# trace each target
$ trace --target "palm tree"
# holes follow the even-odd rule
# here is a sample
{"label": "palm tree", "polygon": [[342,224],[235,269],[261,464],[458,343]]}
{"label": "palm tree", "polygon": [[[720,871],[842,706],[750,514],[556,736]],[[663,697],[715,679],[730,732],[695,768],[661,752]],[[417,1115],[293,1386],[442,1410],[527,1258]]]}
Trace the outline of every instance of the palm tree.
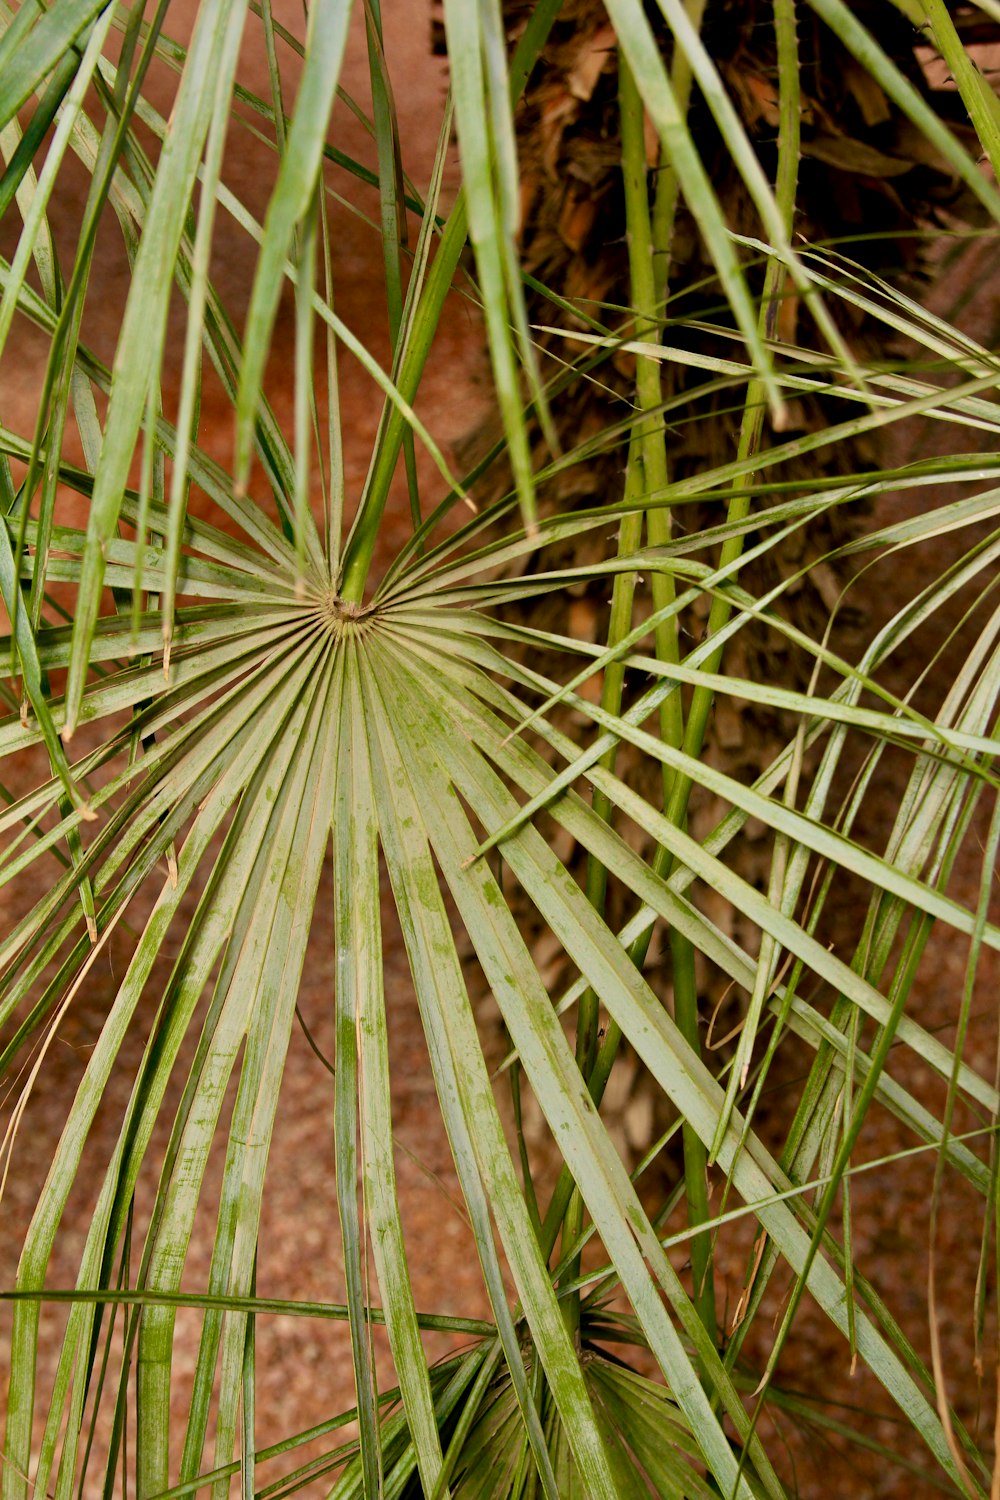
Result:
{"label": "palm tree", "polygon": [[[946,881],[995,784],[995,621],[977,617],[976,641],[931,712],[883,686],[883,668],[952,597],[990,598],[992,531],[845,659],[818,624],[782,608],[794,545],[824,600],[820,554],[875,559],[996,518],[995,455],[978,451],[889,470],[858,465],[856,441],[910,415],[995,433],[994,356],[878,277],[879,267],[796,239],[813,228],[799,141],[818,126],[810,46],[843,47],[845,88],[865,117],[881,96],[932,187],[959,184],[994,222],[1000,197],[967,145],[998,161],[994,104],[974,61],[973,8],[927,3],[924,41],[951,69],[968,140],[942,123],[911,56],[884,46],[888,8],[777,0],[758,41],[775,70],[737,71],[751,128],[777,112],[778,141],[758,158],[721,79],[735,56],[708,44],[717,12],[661,0],[671,52],[637,0],[613,0],[577,88],[583,104],[612,111],[628,245],[619,283],[571,288],[540,255],[544,221],[517,245],[520,194],[513,109],[546,45],[577,48],[583,19],[550,0],[527,7],[511,54],[497,3],[447,0],[444,14],[464,191],[448,210],[441,197],[452,123],[449,103],[429,184],[407,181],[378,3],[366,6],[375,173],[328,136],[352,7],[316,0],[300,34],[242,0],[200,6],[186,46],[167,38],[170,10],[78,1],[0,15],[3,205],[21,220],[3,274],[0,347],[27,324],[47,341],[46,379],[29,430],[0,429],[0,568],[12,671],[0,751],[44,748],[44,772],[8,797],[1,871],[12,890],[46,861],[53,885],[18,916],[2,944],[3,1061],[14,1092],[4,1170],[17,1173],[16,1132],[68,1012],[118,943],[113,993],[38,1195],[16,1270],[3,1496],[133,1488],[139,1496],[260,1490],[312,1440],[325,1450],[276,1485],[348,1494],[784,1495],[769,1421],[796,1407],[773,1377],[807,1291],[921,1436],[937,1477],[981,1494],[989,1463],[948,1402],[939,1358],[928,1369],[851,1259],[850,1178],[868,1111],[881,1106],[992,1206],[993,1074],[963,1054],[978,957],[1000,945],[987,905],[1000,822],[987,822],[980,892],[963,904]],[[267,1162],[309,939],[331,845],[336,1052],[332,1093],[344,1301],[291,1307],[256,1294]],[[414,1245],[397,1190],[383,895],[395,908],[490,1318],[417,1308]],[[467,516],[478,473],[456,475],[415,408],[430,347],[470,241],[511,486]],[[288,1311],[346,1325],[356,1402],[315,1431],[265,1434],[256,1404],[258,1324]],[[377,184],[392,349],[387,369],[342,318],[330,271],[335,171]],[[683,1179],[652,1205],[620,1159],[599,1112],[625,1038],[670,1102],[684,1142]],[[317,380],[317,342],[358,360],[385,402],[361,492],[347,493],[336,379]],[[905,1010],[932,923],[967,942],[970,960],[950,1047]],[[792,727],[750,786],[702,752],[715,699],[749,701]],[[111,365],[86,343],[88,277],[113,223],[129,257],[128,293]],[[716,1075],[699,1053],[698,956],[727,973],[745,997],[740,1041]],[[260,220],[225,181],[234,96],[273,151],[274,179]],[[510,1039],[511,1116],[501,1110],[458,952],[469,942]],[[220,210],[258,247],[253,289],[239,330],[212,277]],[[811,1059],[777,1151],[755,1126],[772,1061],[793,1038]],[[734,676],[729,665],[751,622],[816,667],[809,680]],[[80,1171],[94,1191],[74,1288],[52,1288],[47,1272]],[[888,751],[904,756],[898,813],[880,850],[861,837],[866,793]],[[866,882],[871,904],[843,952],[816,937],[827,895],[841,876]],[[294,331],[294,392],[287,434],[269,401],[268,354],[283,291]],[[73,156],[91,181],[74,251],[60,260],[48,219]],[[859,536],[829,516],[903,485],[933,503]],[[236,441],[228,468],[198,448],[199,401],[213,383],[233,405]],[[414,528],[380,579],[372,572],[397,468],[406,468]],[[518,912],[528,900],[574,973],[564,994],[550,996]],[[601,581],[612,603],[597,640],[542,605]],[[746,882],[725,853],[751,819],[768,831],[767,888]],[[563,1164],[551,1182],[518,1124],[522,1085],[542,1111]],[[768,1363],[751,1372],[741,1353],[784,1276],[791,1284]],[[727,421],[736,453],[694,441],[687,464],[669,466],[664,424],[694,433]],[[684,241],[711,284],[661,327]],[[174,409],[160,385],[173,299],[183,299],[183,375]],[[716,1307],[716,1263],[744,1244],[748,1277],[734,1317]],[[643,976],[658,921],[672,952],[673,1016]],[[754,932],[735,942],[693,898],[697,884],[744,913]],[[935,1112],[888,1062],[895,1046],[942,1081]],[[902,365],[849,331],[858,321],[912,339],[919,355]],[[178,1309],[203,1319],[189,1383],[175,1369]],[[613,390],[607,413],[578,427],[563,404],[598,381]],[[194,1292],[184,1267],[204,1212],[214,1219],[209,1268]],[[236,84],[245,39],[263,50],[267,94]],[[35,1377],[58,1291],[68,1306],[45,1381]],[[728,809],[711,829],[688,817],[693,784]],[[92,1128],[109,1089],[118,1132],[100,1160]],[[433,510],[410,450],[419,441],[441,474]],[[586,193],[557,206],[562,238],[587,222]],[[715,124],[697,139],[687,125],[693,78]],[[588,852],[580,884],[542,825]],[[178,73],[168,114],[155,107],[153,64]],[[719,198],[739,176],[746,216],[729,225]],[[559,374],[541,361],[530,325],[543,321]],[[816,402],[836,415],[828,432],[796,418]],[[619,743],[654,775],[619,776]],[[426,1338],[443,1331],[458,1345],[435,1363]],[[860,744],[860,772],[845,793],[837,779]],[[126,1081],[121,1060],[138,1032],[140,1057]],[[620,931],[607,889],[631,902]],[[508,605],[538,601],[515,625]]]}

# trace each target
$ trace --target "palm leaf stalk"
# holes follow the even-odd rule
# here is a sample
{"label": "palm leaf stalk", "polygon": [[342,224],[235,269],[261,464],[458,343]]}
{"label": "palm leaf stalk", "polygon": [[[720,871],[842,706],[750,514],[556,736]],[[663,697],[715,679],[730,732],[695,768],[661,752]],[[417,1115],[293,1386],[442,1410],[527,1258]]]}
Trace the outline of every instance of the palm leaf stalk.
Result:
{"label": "palm leaf stalk", "polygon": [[[967,1050],[978,970],[1000,947],[982,868],[970,903],[951,884],[997,787],[997,363],[991,351],[886,282],[888,246],[943,198],[996,219],[1000,200],[972,153],[996,159],[994,107],[973,49],[993,36],[991,8],[926,6],[920,46],[937,49],[956,79],[947,106],[926,81],[906,19],[894,6],[695,4],[444,5],[452,83],[427,192],[409,180],[385,5],[363,7],[374,167],[337,144],[353,7],[315,0],[299,34],[244,0],[200,6],[186,44],[169,37],[170,10],[71,0],[57,7],[0,7],[0,196],[15,250],[1,265],[0,353],[8,367],[19,329],[45,341],[46,365],[29,429],[0,424],[0,582],[10,623],[0,757],[28,768],[0,807],[0,879],[12,903],[0,946],[0,1052],[7,1094],[0,1190],[19,1180],[23,1139],[69,1018],[116,950],[110,999],[62,1120],[4,1296],[12,1312],[1,1490],[5,1500],[92,1493],[374,1496],[785,1496],[792,1482],[764,1417],[846,1428],[783,1390],[778,1368],[806,1294],[922,1440],[938,1483],[985,1495],[990,1461],[946,1393],[939,1348],[929,1369],[852,1256],[850,1192],[868,1119],[885,1109],[921,1151],[961,1178],[991,1222],[997,1175],[983,1148],[1000,1107],[994,1076]],[[324,939],[333,950],[330,1235],[343,1258],[343,1296],[311,1302],[265,1297],[268,1170],[307,964]],[[424,1309],[399,1153],[390,948],[401,942],[488,1318]],[[419,399],[433,341],[456,289],[484,310],[499,426],[489,453],[457,475]],[[353,1394],[321,1423],[274,1432],[259,1378],[261,1327],[279,1313],[342,1326]],[[344,173],[372,189],[386,290],[388,361],[337,310],[349,295],[332,271]],[[831,628],[830,581],[948,539],[953,555],[856,650]],[[633,1056],[649,1074],[669,1123],[631,1173],[602,1112],[607,1085]],[[954,608],[969,611],[965,657],[937,701],[899,690],[891,666]],[[923,1024],[917,967],[936,931],[970,949],[954,1044]],[[337,356],[356,362],[383,406],[364,483],[348,496]],[[103,235],[118,226],[131,271],[112,364],[87,344]],[[873,466],[859,445],[915,418],[971,439],[959,456]],[[736,1055],[702,1047],[697,980],[708,965],[746,997]],[[850,259],[812,244],[834,232],[818,211],[834,180],[868,197],[883,217]],[[256,253],[241,327],[213,278],[221,208]],[[749,768],[715,753],[710,708],[740,703],[768,717],[768,739]],[[274,152],[270,197],[258,216],[227,181],[226,162],[244,127]],[[760,1101],[793,1036],[810,1059],[776,1135]],[[906,766],[885,844],[864,837],[864,809],[890,755]],[[269,359],[284,293],[292,310],[291,432],[284,432]],[[206,382],[219,386],[235,418],[231,463],[198,444]],[[50,222],[73,160],[91,182],[76,244],[67,251]],[[847,880],[871,893],[859,930],[831,948],[823,915]],[[837,134],[819,82],[836,69],[864,139]],[[753,1341],[781,1276],[793,1286],[776,1344],[762,1360]],[[502,1061],[550,1133],[539,1150],[493,1072]],[[735,1320],[724,1320],[718,1264],[727,1245],[747,1269]],[[916,212],[874,182],[876,157],[915,174]],[[185,305],[179,399],[166,399],[173,305]],[[384,558],[398,469],[413,535]],[[650,962],[655,924],[670,935],[674,1006]],[[598,136],[603,150],[544,203],[538,177],[582,161]],[[767,879],[749,878],[739,845],[751,825],[767,851]],[[63,1287],[74,1196],[89,1188],[88,1218]],[[443,183],[454,117],[463,187],[449,209]],[[685,1161],[673,1184],[653,1174],[679,1124]],[[883,521],[877,504],[898,489],[917,498],[912,515]],[[900,1060],[939,1079],[948,1102],[937,1110]],[[259,47],[265,92],[241,81],[240,57]],[[177,81],[166,115],[149,81],[165,66]],[[183,1371],[184,1317],[197,1312],[200,1332]],[[888,337],[911,340],[914,358],[883,359]],[[762,61],[740,71],[753,27]],[[611,590],[606,629],[592,601]]]}

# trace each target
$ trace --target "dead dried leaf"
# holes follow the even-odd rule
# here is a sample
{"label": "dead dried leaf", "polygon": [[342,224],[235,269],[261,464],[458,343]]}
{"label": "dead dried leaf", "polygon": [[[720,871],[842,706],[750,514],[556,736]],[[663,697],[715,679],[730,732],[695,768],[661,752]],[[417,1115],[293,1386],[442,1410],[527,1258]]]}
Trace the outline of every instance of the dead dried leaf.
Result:
{"label": "dead dried leaf", "polygon": [[779,90],[773,81],[759,74],[748,73],[743,75],[743,81],[756,109],[756,119],[763,118],[767,124],[777,127],[780,122]]}
{"label": "dead dried leaf", "polygon": [[882,124],[891,118],[891,109],[886,96],[881,87],[868,71],[863,68],[853,59],[849,59],[845,67],[845,81],[848,91],[855,100],[865,124],[872,127]]}
{"label": "dead dried leaf", "polygon": [[559,233],[565,244],[574,251],[580,250],[588,240],[596,218],[597,206],[595,201],[589,194],[570,187],[563,204],[559,220]]}
{"label": "dead dried leaf", "polygon": [[539,105],[539,131],[542,159],[547,173],[554,179],[558,177],[558,164],[563,135],[567,125],[577,112],[577,101],[563,88],[547,89]]}
{"label": "dead dried leaf", "polygon": [[588,101],[592,96],[600,75],[607,67],[616,47],[616,34],[610,24],[599,28],[587,37],[585,45],[580,48],[567,79],[570,91],[579,100]]}
{"label": "dead dried leaf", "polygon": [[802,153],[841,170],[857,175],[879,178],[890,178],[902,175],[911,170],[914,163],[877,150],[866,143],[843,136],[822,134],[802,143]]}

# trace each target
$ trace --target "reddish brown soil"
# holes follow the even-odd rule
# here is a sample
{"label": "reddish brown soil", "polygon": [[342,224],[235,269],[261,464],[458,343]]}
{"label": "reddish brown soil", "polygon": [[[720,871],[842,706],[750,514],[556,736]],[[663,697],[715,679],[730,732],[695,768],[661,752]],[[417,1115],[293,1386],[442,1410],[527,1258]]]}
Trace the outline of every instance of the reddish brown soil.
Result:
{"label": "reddish brown soil", "polygon": [[[400,1195],[412,1249],[417,1306],[438,1312],[483,1316],[486,1306],[437,1109],[402,944],[390,937],[386,958]],[[258,1294],[302,1300],[341,1301],[345,1292],[334,1196],[331,1079],[296,1029],[275,1137],[260,1245]],[[21,1241],[70,1099],[112,996],[127,942],[94,972],[68,1014],[34,1089],[31,1107],[18,1139],[0,1221],[0,1286],[11,1286]],[[927,1353],[927,1227],[932,1158],[920,1158],[857,1178],[853,1200],[854,1254],[922,1353]],[[287,1316],[258,1319],[257,1435],[263,1445],[319,1422],[353,1402],[353,1382],[347,1336],[337,1324]],[[965,1420],[974,1424],[980,1395],[971,1367],[971,1295],[978,1251],[981,1209],[950,1175],[945,1180],[938,1248],[938,1278],[944,1360],[951,1394]],[[407,170],[420,186],[428,179],[445,87],[442,65],[428,56],[426,6],[383,1]],[[863,1408],[865,1431],[921,1461],[913,1436],[895,1425],[891,1406],[866,1376],[850,1377],[848,1351],[808,1307],[784,1372],[789,1383]],[[456,298],[421,395],[421,411],[445,446],[467,432],[482,407],[480,329],[467,303]],[[381,262],[375,235],[361,219],[343,209],[333,221],[338,309],[387,358]],[[871,1456],[833,1457],[820,1442],[791,1438],[788,1465],[805,1495],[918,1496],[935,1492],[919,1479],[906,1478]],[[963,982],[966,946],[940,934],[931,942],[912,1006],[924,1025],[951,1039]],[[322,1051],[333,1052],[332,910],[329,880],[323,880],[300,1009]],[[360,490],[380,409],[373,385],[345,358],[341,363],[349,494]],[[3,418],[13,428],[28,433],[44,349],[29,334],[1,369]],[[125,1050],[86,1162],[95,1168],[111,1148],[142,1048],[147,1014]],[[993,1072],[998,966],[992,954],[984,965],[965,1055],[988,1077]],[[109,357],[125,286],[123,259],[108,243],[88,337]],[[88,1219],[94,1174],[83,1172],[50,1274],[50,1286],[69,1286]],[[238,319],[246,301],[251,264],[244,239],[224,222],[217,269],[222,294]],[[220,391],[207,388],[200,442],[224,463],[231,445],[231,416]],[[271,384],[278,418],[291,429],[290,324],[286,317],[278,327]],[[189,1258],[184,1284],[193,1291],[205,1286],[219,1162],[206,1187],[202,1229]],[[178,1317],[176,1421],[183,1417],[184,1383],[195,1357],[200,1320],[194,1313]],[[267,165],[242,136],[233,135],[231,174],[252,202]],[[858,1156],[878,1158],[913,1143],[887,1116],[875,1114]],[[887,612],[916,582],[889,567],[867,594],[873,613]],[[403,487],[399,487],[383,536],[384,562],[410,533]],[[954,880],[954,896],[974,906],[980,876],[973,839]],[[890,786],[861,833],[876,847],[882,844],[896,807]],[[337,143],[368,162],[373,153],[360,127],[343,111]],[[736,1301],[745,1264],[732,1249],[720,1266],[722,1297]],[[366,68],[362,35],[354,32],[345,77],[363,98]],[[58,1314],[50,1314],[39,1376],[43,1393],[54,1367]],[[845,948],[862,914],[855,896],[847,896],[837,924]],[[940,1092],[900,1058],[899,1077],[939,1106]],[[176,321],[164,399],[174,400],[182,325]],[[988,293],[976,302],[980,317],[996,320],[1000,294]],[[889,682],[897,691],[907,687],[916,667],[911,655]],[[764,1359],[770,1322],[764,1317],[750,1353]],[[368,215],[377,215],[375,196],[351,189],[350,196]],[[246,78],[263,86],[259,60],[247,58]],[[986,1374],[983,1411],[992,1412],[993,1380]],[[948,681],[954,655],[935,670],[935,680]],[[446,1352],[448,1340],[438,1335],[429,1344],[435,1354]],[[767,1315],[781,1314],[777,1283]],[[137,1234],[148,1208],[148,1196],[137,1207]],[[36,764],[27,760],[17,773],[28,782]],[[422,463],[424,488],[434,494],[429,466]],[[5,1349],[10,1316],[0,1309]],[[386,932],[396,932],[387,899]]]}

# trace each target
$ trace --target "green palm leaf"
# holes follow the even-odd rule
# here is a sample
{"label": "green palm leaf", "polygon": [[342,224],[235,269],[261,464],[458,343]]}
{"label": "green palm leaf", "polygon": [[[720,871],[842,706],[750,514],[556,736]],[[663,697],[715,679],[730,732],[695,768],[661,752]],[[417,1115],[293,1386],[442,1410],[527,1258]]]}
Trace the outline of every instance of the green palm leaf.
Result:
{"label": "green palm leaf", "polygon": [[[0,1193],[12,1176],[66,1017],[117,949],[109,1003],[61,1124],[5,1296],[13,1304],[2,1497],[114,1493],[120,1466],[140,1497],[323,1492],[332,1497],[784,1496],[784,1460],[758,1415],[803,1411],[772,1381],[804,1293],[890,1396],[946,1486],[986,1494],[989,1466],[853,1255],[851,1201],[862,1129],[882,1105],[906,1133],[905,1155],[931,1151],[994,1214],[996,1081],[967,1043],[977,968],[1000,948],[983,867],[971,903],[953,882],[998,784],[997,456],[987,451],[863,467],[851,445],[918,418],[986,448],[1000,425],[994,352],[857,262],[792,240],[791,214],[690,5],[609,0],[596,80],[620,50],[720,288],[722,307],[657,333],[658,308],[584,307],[554,286],[545,325],[531,329],[519,251],[518,103],[544,47],[569,45],[558,3],[524,6],[520,30],[496,0],[443,6],[463,187],[447,210],[448,100],[425,203],[409,178],[389,29],[377,4],[365,7],[376,169],[330,141],[353,13],[347,0],[311,6],[301,37],[244,0],[199,6],[186,47],[161,34],[168,10],[28,2],[0,12],[0,208],[21,218],[0,271],[0,351],[7,367],[25,323],[48,351],[30,433],[0,426],[0,584],[8,625],[0,755],[17,773],[0,809],[0,884],[11,903],[0,941],[0,1048],[8,1110],[0,1143]],[[330,1232],[343,1252],[343,1299],[310,1305],[256,1295],[269,1163],[309,944],[327,940],[334,955]],[[417,1304],[418,1258],[398,1157],[392,948],[404,955],[490,1319],[456,1317]],[[468,476],[455,476],[420,387],[468,239],[476,264],[461,287],[484,312],[502,437]],[[259,1320],[286,1311],[342,1324],[354,1376],[350,1409],[275,1437],[257,1382]],[[808,10],[940,162],[995,216],[996,191],[913,78],[887,52],[871,8],[810,0]],[[818,627],[796,618],[795,591],[830,569],[951,549],[854,654],[826,629],[868,582],[863,570]],[[333,283],[337,170],[377,191],[391,354],[379,353]],[[677,994],[704,965],[739,988],[741,1039],[716,1058],[648,962],[655,924],[669,933]],[[996,162],[996,106],[965,40],[966,7],[919,8],[986,157]],[[668,1123],[641,1173],[617,1149],[603,1092],[627,1045]],[[783,743],[752,778],[706,756],[699,720],[712,701],[772,715]],[[351,497],[335,358],[342,346],[384,403],[364,481]],[[955,1040],[925,1024],[915,977],[932,935],[969,948]],[[116,226],[131,272],[111,369],[86,343],[104,235]],[[758,1233],[736,1319],[721,1333],[712,1310],[717,1247],[747,1219]],[[214,279],[221,208],[257,255],[241,333]],[[226,181],[230,147],[247,127],[270,147],[276,174],[260,219]],[[735,406],[740,449],[681,472],[666,438],[718,417]],[[753,222],[728,223],[684,73],[694,79]],[[902,679],[896,664],[964,611],[963,656],[933,703],[933,658]],[[838,517],[898,495],[911,502],[809,562],[781,563]],[[823,352],[777,337],[761,307],[787,275],[824,341]],[[737,662],[747,639],[766,639],[807,664],[802,680],[746,679]],[[228,467],[198,445],[200,404],[211,388],[231,406],[236,440]],[[282,403],[267,362],[286,284],[294,329],[294,392]],[[73,253],[52,226],[71,158],[90,179]],[[602,430],[559,433],[561,402],[598,385],[613,393]],[[830,947],[823,912],[848,882],[866,892],[851,941]],[[625,482],[579,508],[569,492],[591,463],[621,452]],[[458,526],[450,511],[502,459],[513,484]],[[614,589],[614,624],[583,640],[572,600]],[[918,351],[911,363],[846,344],[851,320]],[[81,1173],[94,1190],[68,1285],[59,1286]],[[783,1273],[792,1290],[774,1349],[759,1342],[767,1295]],[[891,758],[897,802],[878,842],[864,819]],[[766,1114],[790,1035],[802,1049],[785,1114]],[[748,881],[733,850],[751,827],[770,851],[766,879]],[[412,536],[398,546],[392,484],[403,453]],[[449,491],[424,520],[418,447]],[[264,94],[239,81],[241,48],[263,47]],[[805,87],[786,45],[779,79],[784,116]],[[178,1309],[198,1309],[201,1330],[185,1376]],[[146,87],[161,63],[177,81],[167,114]],[[831,415],[789,436],[787,402]],[[720,811],[708,831],[687,809],[687,789]],[[170,386],[171,307],[187,316]],[[621,398],[628,360],[657,379]],[[326,388],[314,368],[315,327],[328,337]],[[530,1106],[548,1132],[538,1153],[524,1120]],[[67,1305],[57,1336],[42,1313],[47,1298]],[[429,1335],[467,1340],[436,1362]],[[534,335],[564,361],[550,379]],[[673,1255],[694,1238],[694,1278]],[[421,218],[411,263],[405,215]],[[196,1244],[209,1269],[193,1291]],[[725,1191],[709,1202],[708,1161]]]}

